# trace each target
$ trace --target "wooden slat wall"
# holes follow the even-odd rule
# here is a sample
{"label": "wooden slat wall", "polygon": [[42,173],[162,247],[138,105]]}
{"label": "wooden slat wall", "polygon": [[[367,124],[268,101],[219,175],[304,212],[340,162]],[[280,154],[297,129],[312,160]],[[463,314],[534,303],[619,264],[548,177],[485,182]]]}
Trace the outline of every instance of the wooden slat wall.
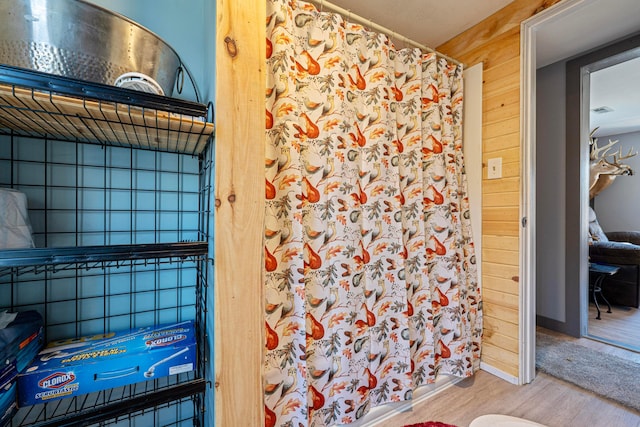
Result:
{"label": "wooden slat wall", "polygon": [[216,152],[215,225],[215,352],[211,354],[215,359],[215,421],[208,424],[218,426],[256,427],[264,425],[264,412],[262,378],[264,327],[263,293],[262,289],[264,216],[265,102],[265,34],[266,4],[264,0],[217,0],[216,41],[216,124],[215,148]]}
{"label": "wooden slat wall", "polygon": [[[517,0],[475,26],[440,46],[438,50],[464,62],[467,68],[483,61],[483,181],[482,212],[483,219],[482,278],[485,322],[482,361],[518,379],[519,374],[519,209],[521,185],[520,174],[520,28],[521,22],[558,2],[560,0]],[[503,178],[492,180],[486,180],[487,159],[502,156]]]}

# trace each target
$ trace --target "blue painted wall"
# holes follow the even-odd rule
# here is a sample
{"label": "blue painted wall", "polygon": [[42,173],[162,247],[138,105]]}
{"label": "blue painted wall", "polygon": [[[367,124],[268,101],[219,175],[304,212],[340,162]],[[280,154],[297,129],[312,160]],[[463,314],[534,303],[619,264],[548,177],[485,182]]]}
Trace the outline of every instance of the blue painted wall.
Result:
{"label": "blue painted wall", "polygon": [[[144,26],[158,35],[176,51],[193,76],[196,82],[205,104],[212,99],[214,94],[215,34],[215,0],[189,0],[185,1],[165,0],[89,0],[90,2],[123,15]],[[183,95],[174,95],[180,98],[195,100],[194,92],[185,79]]]}
{"label": "blue painted wall", "polygon": [[[175,50],[191,73],[197,85],[203,104],[215,100],[215,72],[216,0],[184,0],[180,1],[170,0],[90,0],[91,2],[126,16],[146,27],[158,35]],[[214,310],[210,309],[207,316],[208,334],[208,345],[211,350],[208,369],[211,384],[215,383],[214,372]],[[212,387],[207,395],[206,425],[214,425],[214,390]],[[194,92],[185,79],[183,95],[174,94],[174,96],[190,100],[196,100]],[[209,271],[210,280],[208,296],[209,306],[213,307],[214,302],[213,281],[213,271]],[[210,253],[213,258],[213,245],[211,241]],[[210,229],[213,230],[213,217],[212,215]]]}

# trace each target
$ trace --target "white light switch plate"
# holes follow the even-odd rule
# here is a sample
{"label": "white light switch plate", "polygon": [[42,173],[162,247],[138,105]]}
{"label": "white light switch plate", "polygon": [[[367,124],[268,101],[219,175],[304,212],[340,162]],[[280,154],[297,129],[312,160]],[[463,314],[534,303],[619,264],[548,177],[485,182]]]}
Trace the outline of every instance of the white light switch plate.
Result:
{"label": "white light switch plate", "polygon": [[487,179],[496,179],[502,177],[502,158],[500,157],[498,158],[494,158],[488,159],[488,170]]}

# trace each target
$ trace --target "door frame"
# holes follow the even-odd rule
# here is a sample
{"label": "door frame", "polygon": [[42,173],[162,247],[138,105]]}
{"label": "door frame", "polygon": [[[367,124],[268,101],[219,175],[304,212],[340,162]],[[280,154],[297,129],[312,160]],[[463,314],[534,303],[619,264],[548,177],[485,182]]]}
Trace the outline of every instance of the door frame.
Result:
{"label": "door frame", "polygon": [[564,0],[526,20],[521,23],[521,117],[520,121],[521,135],[521,190],[520,211],[521,225],[520,229],[519,334],[519,384],[529,384],[535,377],[536,323],[536,213],[536,73],[537,66],[536,49],[536,34],[546,25],[561,19],[589,0]]}

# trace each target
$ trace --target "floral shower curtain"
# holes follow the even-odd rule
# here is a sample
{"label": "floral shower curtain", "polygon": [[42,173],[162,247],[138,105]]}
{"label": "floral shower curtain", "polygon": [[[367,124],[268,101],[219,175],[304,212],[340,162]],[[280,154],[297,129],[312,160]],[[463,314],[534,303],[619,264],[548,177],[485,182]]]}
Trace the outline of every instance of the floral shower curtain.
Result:
{"label": "floral shower curtain", "polygon": [[265,244],[266,345],[264,379],[266,426],[320,426],[351,423],[363,417],[374,405],[410,399],[416,386],[434,382],[437,374],[472,375],[479,363],[482,320],[462,153],[462,67],[416,49],[396,50],[389,38],[343,20],[338,14],[318,12],[313,5],[295,0],[267,0],[266,201]]}

